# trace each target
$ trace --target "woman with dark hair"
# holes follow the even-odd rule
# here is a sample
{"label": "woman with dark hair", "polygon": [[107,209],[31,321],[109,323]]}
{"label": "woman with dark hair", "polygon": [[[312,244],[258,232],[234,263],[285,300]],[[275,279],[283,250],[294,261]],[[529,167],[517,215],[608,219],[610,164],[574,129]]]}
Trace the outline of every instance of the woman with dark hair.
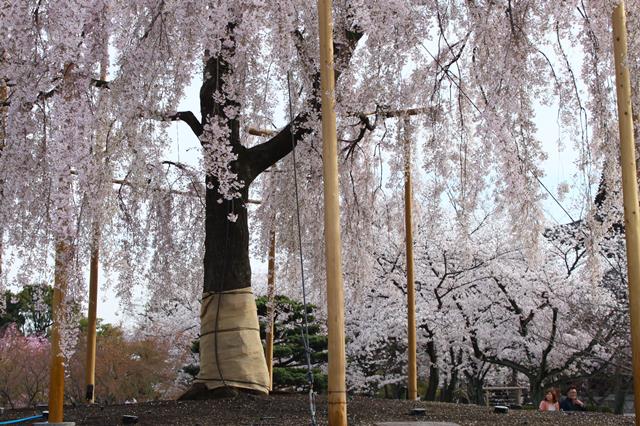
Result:
{"label": "woman with dark hair", "polygon": [[540,402],[539,409],[541,411],[560,411],[556,389],[551,388],[546,391],[544,399]]}

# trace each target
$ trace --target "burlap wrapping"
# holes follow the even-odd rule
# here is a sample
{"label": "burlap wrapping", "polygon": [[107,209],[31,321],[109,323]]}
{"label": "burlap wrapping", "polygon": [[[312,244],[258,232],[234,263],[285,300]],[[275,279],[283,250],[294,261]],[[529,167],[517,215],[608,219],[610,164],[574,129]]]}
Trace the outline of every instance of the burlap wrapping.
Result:
{"label": "burlap wrapping", "polygon": [[250,389],[265,393],[269,391],[269,376],[259,332],[259,325],[255,300],[250,288],[246,288],[220,293],[204,293],[201,308],[200,369],[196,382],[203,383],[210,389],[228,386]]}

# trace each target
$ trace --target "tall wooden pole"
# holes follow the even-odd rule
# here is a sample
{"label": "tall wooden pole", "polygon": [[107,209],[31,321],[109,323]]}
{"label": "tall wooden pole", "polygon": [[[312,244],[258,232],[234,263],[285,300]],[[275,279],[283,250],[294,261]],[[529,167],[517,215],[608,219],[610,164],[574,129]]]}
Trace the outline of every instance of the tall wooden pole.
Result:
{"label": "tall wooden pole", "polygon": [[412,192],[411,169],[411,147],[408,133],[408,119],[405,119],[404,162],[404,179],[405,231],[406,255],[407,291],[407,302],[408,352],[408,400],[417,400],[417,374],[416,351],[416,331],[415,308],[414,264],[413,247],[412,212]]}
{"label": "tall wooden pole", "polygon": [[627,253],[630,321],[631,325],[631,336],[635,410],[636,414],[635,421],[636,425],[640,426],[640,217],[633,128],[630,76],[627,66],[627,37],[625,5],[622,0],[613,11],[612,18],[618,114],[619,124],[625,224],[625,233]]}
{"label": "tall wooden pole", "polygon": [[49,391],[49,401],[48,406],[49,412],[48,423],[59,423],[63,422],[64,385],[64,358],[61,347],[60,325],[63,320],[64,306],[64,301],[68,283],[69,273],[69,269],[73,253],[71,245],[63,240],[57,240],[55,252],[55,273],[52,310],[53,316],[53,324],[51,330],[51,357]]}
{"label": "tall wooden pole", "polygon": [[[0,157],[2,156],[2,152],[4,148],[6,127],[5,123],[6,107],[0,105]],[[0,104],[4,102],[8,97],[8,88],[4,79],[0,81]],[[2,275],[3,242],[3,228],[1,223],[0,226],[0,279]],[[3,193],[3,182],[0,178],[0,197]]]}
{"label": "tall wooden pole", "polygon": [[[96,365],[97,307],[98,281],[101,233],[99,214],[96,210],[92,224],[89,288],[87,338],[86,362],[85,367],[86,400],[92,405],[95,401],[95,369]],[[109,59],[108,52],[108,47],[106,47],[100,65],[100,79],[104,81],[107,77]],[[98,160],[102,160],[101,155],[102,150],[98,146],[95,151],[97,156],[99,156]],[[106,5],[104,12],[106,15]]]}
{"label": "tall wooden pole", "polygon": [[323,149],[324,205],[325,246],[327,289],[328,345],[328,418],[330,426],[342,426],[347,424],[346,404],[345,369],[344,295],[342,271],[339,201],[335,104],[335,84],[333,54],[332,0],[318,0],[320,48],[321,100]]}
{"label": "tall wooden pole", "polygon": [[270,390],[273,390],[273,357],[274,335],[275,302],[275,258],[276,240],[275,231],[272,229],[270,236],[270,240],[268,264],[268,291],[267,295],[268,299],[267,308],[268,327],[266,335],[266,341],[265,356],[270,379]]}
{"label": "tall wooden pole", "polygon": [[86,392],[86,401],[90,403],[95,403],[95,378],[96,356],[97,300],[98,287],[100,230],[98,222],[94,221],[92,228],[92,241],[90,263],[89,290],[88,318],[87,333],[87,344],[85,374]]}
{"label": "tall wooden pole", "polygon": [[[54,288],[52,306],[51,349],[51,356],[49,390],[49,410],[48,423],[74,424],[73,423],[63,423],[64,383],[65,370],[64,363],[64,356],[62,352],[60,328],[65,319],[65,313],[68,309],[65,305],[65,297],[68,285],[70,270],[74,253],[74,248],[69,239],[62,231],[58,231],[61,235],[56,235]],[[75,94],[70,90],[76,77],[74,63],[65,64],[63,97],[65,102],[70,102]],[[57,190],[63,199],[62,204],[53,208],[66,209],[71,202],[71,185],[60,179],[60,186]],[[58,228],[65,229],[70,227],[68,215],[62,214],[61,223],[55,224]]]}

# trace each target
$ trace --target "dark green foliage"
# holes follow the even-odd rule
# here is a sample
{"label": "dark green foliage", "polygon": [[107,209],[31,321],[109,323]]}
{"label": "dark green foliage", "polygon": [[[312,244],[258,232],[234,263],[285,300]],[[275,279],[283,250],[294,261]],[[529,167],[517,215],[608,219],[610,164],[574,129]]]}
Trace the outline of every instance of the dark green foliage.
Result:
{"label": "dark green foliage", "polygon": [[51,309],[53,293],[53,288],[45,284],[26,285],[20,292],[14,293],[8,290],[2,293],[3,303],[0,303],[0,328],[10,323],[16,323],[19,328],[24,335],[32,335],[36,334],[40,335],[47,334],[52,321],[52,313]]}
{"label": "dark green foliage", "polygon": [[[274,367],[273,375],[274,385],[281,388],[285,387],[294,387],[296,388],[306,386],[307,382],[307,368],[283,367]],[[313,368],[314,390],[318,391],[324,391],[327,387],[327,375],[323,373],[318,369]]]}
{"label": "dark green foliage", "polygon": [[[274,388],[304,387],[307,383],[307,372],[305,351],[302,337],[304,320],[304,308],[302,303],[281,295],[275,297],[275,310],[274,353],[273,357],[274,367]],[[319,367],[327,362],[328,353],[327,348],[328,342],[326,333],[318,322],[315,314],[316,306],[307,304],[307,314],[310,354],[310,358],[313,369],[314,387],[316,391],[326,390],[326,374],[322,373]],[[266,347],[266,330],[268,321],[267,312],[267,296],[256,297],[256,302],[260,325],[260,334]]]}

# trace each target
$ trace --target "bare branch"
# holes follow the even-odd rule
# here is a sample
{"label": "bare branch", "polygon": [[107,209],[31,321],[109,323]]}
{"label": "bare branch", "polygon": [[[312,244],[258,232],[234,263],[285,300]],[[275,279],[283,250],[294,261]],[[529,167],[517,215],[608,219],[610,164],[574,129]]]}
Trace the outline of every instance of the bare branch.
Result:
{"label": "bare branch", "polygon": [[189,111],[182,111],[174,114],[165,116],[161,118],[164,121],[182,121],[189,125],[194,134],[198,137],[200,137],[204,130],[202,125],[193,112]]}

